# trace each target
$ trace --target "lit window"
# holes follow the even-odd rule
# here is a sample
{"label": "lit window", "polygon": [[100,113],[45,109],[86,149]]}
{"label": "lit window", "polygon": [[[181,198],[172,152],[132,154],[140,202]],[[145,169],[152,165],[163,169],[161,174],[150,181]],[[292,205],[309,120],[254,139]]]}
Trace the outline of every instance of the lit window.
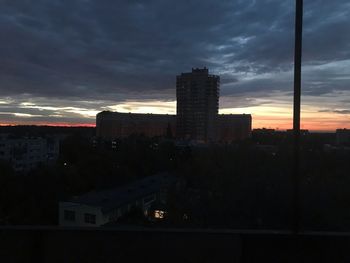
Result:
{"label": "lit window", "polygon": [[161,210],[155,210],[154,213],[154,217],[158,219],[163,219],[165,214],[165,212]]}

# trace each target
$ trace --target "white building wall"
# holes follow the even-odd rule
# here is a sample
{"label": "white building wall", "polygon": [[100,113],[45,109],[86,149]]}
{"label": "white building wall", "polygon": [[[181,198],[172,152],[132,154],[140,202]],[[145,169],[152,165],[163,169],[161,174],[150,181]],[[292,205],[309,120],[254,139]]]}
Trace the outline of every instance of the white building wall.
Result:
{"label": "white building wall", "polygon": [[[69,202],[60,202],[59,205],[59,225],[62,226],[68,226],[91,227],[96,227],[100,226],[109,222],[109,217],[104,215],[103,214],[100,207],[96,207],[80,204]],[[65,220],[65,217],[64,219],[65,210],[72,211],[76,212],[75,213],[75,221]],[[86,213],[95,215],[96,217],[96,224],[86,223],[85,220],[85,215]]]}
{"label": "white building wall", "polygon": [[[127,204],[125,204],[108,213],[108,215],[102,213],[101,207],[97,207],[71,202],[59,202],[59,225],[62,226],[93,227],[97,227],[113,221],[117,221],[120,217],[130,212],[133,207],[138,207],[142,208],[143,212],[147,214],[151,206],[158,198],[158,194],[154,193],[133,201]],[[93,224],[85,222],[85,213],[96,215],[96,224]],[[65,219],[65,210],[69,211],[73,211],[75,214],[75,221]]]}

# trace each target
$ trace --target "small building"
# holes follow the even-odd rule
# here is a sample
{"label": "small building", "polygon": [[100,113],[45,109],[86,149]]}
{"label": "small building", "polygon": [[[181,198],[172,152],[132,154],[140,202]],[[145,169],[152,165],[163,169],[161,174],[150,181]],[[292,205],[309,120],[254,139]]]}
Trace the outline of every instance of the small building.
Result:
{"label": "small building", "polygon": [[178,181],[176,177],[168,174],[160,174],[145,178],[121,187],[96,192],[96,191],[91,192],[75,197],[68,201],[59,203],[59,226],[91,226],[96,227],[115,222],[120,218],[136,208],[142,209],[145,216],[149,217],[151,205],[155,203],[166,203],[166,195],[169,188],[176,185]]}
{"label": "small building", "polygon": [[339,145],[350,145],[350,129],[337,129],[336,132],[336,143]]}

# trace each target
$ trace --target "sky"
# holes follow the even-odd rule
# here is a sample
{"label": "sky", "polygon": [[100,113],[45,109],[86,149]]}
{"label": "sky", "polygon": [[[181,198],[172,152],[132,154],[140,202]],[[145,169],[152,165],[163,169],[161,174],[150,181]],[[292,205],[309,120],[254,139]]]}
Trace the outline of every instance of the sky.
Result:
{"label": "sky", "polygon": [[[211,73],[221,77],[220,96],[220,113],[241,113],[252,114],[254,128],[288,129],[292,127],[294,30],[294,15],[295,1],[291,0],[146,0],[20,0],[0,0],[0,125],[19,124],[56,125],[95,125],[95,114],[104,110],[124,112],[138,112],[176,114],[176,75],[185,72],[190,72],[193,67],[208,67]],[[330,131],[340,128],[350,128],[350,2],[346,0],[304,0],[303,64],[302,73],[302,119],[301,128],[320,131]]]}

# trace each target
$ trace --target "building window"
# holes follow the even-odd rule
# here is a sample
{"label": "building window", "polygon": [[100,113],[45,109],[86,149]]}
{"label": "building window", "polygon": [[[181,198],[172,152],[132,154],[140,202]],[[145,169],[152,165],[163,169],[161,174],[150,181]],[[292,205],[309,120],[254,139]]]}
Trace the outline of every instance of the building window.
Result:
{"label": "building window", "polygon": [[157,219],[164,219],[165,213],[164,211],[160,210],[155,210],[154,213],[154,217]]}
{"label": "building window", "polygon": [[67,221],[75,221],[75,211],[68,210],[64,210],[64,219]]}
{"label": "building window", "polygon": [[85,223],[94,224],[96,224],[96,215],[87,213],[84,214]]}

